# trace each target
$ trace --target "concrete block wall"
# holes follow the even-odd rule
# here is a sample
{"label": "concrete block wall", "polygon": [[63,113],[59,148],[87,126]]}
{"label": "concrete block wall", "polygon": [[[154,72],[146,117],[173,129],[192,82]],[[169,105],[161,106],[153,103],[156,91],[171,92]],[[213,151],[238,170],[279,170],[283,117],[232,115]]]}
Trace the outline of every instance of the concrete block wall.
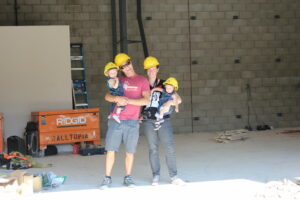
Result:
{"label": "concrete block wall", "polygon": [[[200,116],[199,122],[194,122],[194,129],[215,130],[234,129],[243,127],[248,124],[248,113],[250,124],[253,128],[257,125],[266,124],[276,127],[285,127],[299,125],[299,102],[299,81],[299,61],[297,54],[299,47],[299,14],[300,2],[294,1],[274,1],[260,0],[240,1],[232,0],[228,1],[218,0],[197,1],[191,0],[189,5],[190,10],[189,15],[195,17],[190,21],[191,29],[190,35],[191,41],[192,74],[193,102],[193,116]],[[196,81],[200,80],[205,83],[201,87]],[[237,118],[238,114],[242,118]]]}
{"label": "concrete block wall", "polygon": [[[178,79],[180,88],[179,92],[183,99],[183,103],[180,107],[180,113],[174,115],[173,120],[175,133],[183,133],[226,130],[244,128],[249,122],[253,129],[257,125],[267,124],[276,127],[300,126],[300,120],[300,59],[299,55],[300,49],[300,2],[293,0],[184,0],[147,0],[142,2],[144,24],[148,46],[150,54],[157,57],[161,64],[161,78],[173,76]],[[89,95],[91,107],[101,107],[101,127],[103,136],[106,130],[107,115],[110,104],[103,99],[106,90],[103,72],[103,65],[112,59],[111,24],[110,0],[19,0],[19,25],[70,25],[71,37],[71,43],[82,42],[85,48]],[[128,18],[128,39],[135,40],[140,40],[136,14],[135,0],[127,0]],[[15,21],[13,0],[1,0],[0,5],[0,25],[14,25]],[[136,71],[141,74],[145,75],[142,66],[144,57],[141,44],[129,44],[129,54],[133,60]]]}

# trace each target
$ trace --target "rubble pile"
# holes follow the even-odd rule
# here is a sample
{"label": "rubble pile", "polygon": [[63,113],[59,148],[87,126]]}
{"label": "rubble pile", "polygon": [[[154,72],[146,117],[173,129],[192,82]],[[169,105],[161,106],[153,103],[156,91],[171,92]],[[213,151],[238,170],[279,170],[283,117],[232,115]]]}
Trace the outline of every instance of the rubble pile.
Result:
{"label": "rubble pile", "polygon": [[261,199],[262,200],[266,199],[269,200],[300,200],[300,186],[296,184],[289,180],[286,180],[286,179],[282,181],[274,181],[267,183],[263,190],[256,194],[256,198],[260,200]]}
{"label": "rubble pile", "polygon": [[241,140],[245,140],[247,137],[248,130],[244,129],[240,129],[238,130],[233,130],[225,131],[221,133],[220,133],[214,138],[217,142],[222,143],[227,143],[231,141]]}

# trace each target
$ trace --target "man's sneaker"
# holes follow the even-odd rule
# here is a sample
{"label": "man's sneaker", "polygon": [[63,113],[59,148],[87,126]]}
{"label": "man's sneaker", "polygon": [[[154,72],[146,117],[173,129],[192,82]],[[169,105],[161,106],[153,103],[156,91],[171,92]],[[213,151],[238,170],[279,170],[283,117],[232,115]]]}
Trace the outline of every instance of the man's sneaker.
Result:
{"label": "man's sneaker", "polygon": [[134,182],[132,177],[129,175],[130,176],[126,176],[125,175],[123,184],[128,187],[132,188],[136,186]]}
{"label": "man's sneaker", "polygon": [[118,115],[114,114],[113,116],[112,114],[112,117],[116,122],[121,123],[121,122]]}
{"label": "man's sneaker", "polygon": [[111,178],[106,176],[105,178],[104,176],[104,178],[101,185],[100,184],[100,189],[102,189],[102,190],[106,189],[110,187],[112,182]]}
{"label": "man's sneaker", "polygon": [[177,185],[182,186],[186,185],[186,182],[179,178],[175,177],[173,178],[171,178],[171,182],[173,185]]}
{"label": "man's sneaker", "polygon": [[153,179],[152,180],[152,186],[157,186],[159,182],[160,176],[158,175],[154,175]]}

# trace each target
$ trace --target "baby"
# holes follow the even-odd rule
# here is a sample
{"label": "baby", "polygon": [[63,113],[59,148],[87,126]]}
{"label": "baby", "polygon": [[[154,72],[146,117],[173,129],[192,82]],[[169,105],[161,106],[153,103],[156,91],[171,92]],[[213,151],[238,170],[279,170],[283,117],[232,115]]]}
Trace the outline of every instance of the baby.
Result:
{"label": "baby", "polygon": [[[107,79],[106,83],[109,89],[110,94],[116,96],[123,96],[124,92],[123,88],[123,84],[120,82],[118,76],[117,78],[119,68],[118,66],[111,62],[107,63],[104,69],[104,74],[107,78]],[[114,103],[112,103],[112,104],[109,116],[108,118],[111,119],[111,118],[118,122],[119,123],[121,122],[119,118],[120,113],[124,110],[125,106],[118,106],[118,104]],[[116,108],[115,110],[115,106],[117,106]]]}
{"label": "baby", "polygon": [[177,95],[176,91],[178,91],[178,83],[176,79],[172,77],[170,77],[162,84],[166,86],[165,87],[164,89],[160,88],[155,88],[150,92],[158,91],[162,92],[162,95],[158,102],[159,104],[157,114],[156,112],[155,116],[157,119],[155,123],[155,127],[154,130],[159,130],[161,127],[161,123],[165,122],[164,121],[163,117],[172,113],[175,107],[175,112],[179,112],[178,101]]}

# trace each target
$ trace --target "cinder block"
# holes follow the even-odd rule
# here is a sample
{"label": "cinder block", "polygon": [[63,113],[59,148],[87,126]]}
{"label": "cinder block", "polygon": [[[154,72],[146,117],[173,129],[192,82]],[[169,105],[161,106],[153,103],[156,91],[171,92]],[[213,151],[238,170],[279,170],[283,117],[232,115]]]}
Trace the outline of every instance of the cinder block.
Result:
{"label": "cinder block", "polygon": [[44,13],[48,13],[50,9],[48,5],[35,5],[33,6],[32,6],[34,14],[35,13],[39,13],[37,12]]}
{"label": "cinder block", "polygon": [[62,5],[49,5],[49,10],[51,11],[48,11],[52,13],[52,12],[56,13],[54,12],[59,12],[63,13],[64,11],[64,6]]}
{"label": "cinder block", "polygon": [[59,13],[58,15],[58,19],[61,20],[66,21],[75,19],[74,18],[74,14],[72,13]]}
{"label": "cinder block", "polygon": [[74,14],[74,20],[82,21],[87,20],[89,20],[89,14],[87,13],[76,13],[78,14]]}
{"label": "cinder block", "polygon": [[175,3],[174,7],[174,11],[177,12],[187,12],[188,10],[188,5],[187,4],[183,4],[177,5]]}
{"label": "cinder block", "polygon": [[39,20],[41,18],[41,14],[37,13],[25,13],[24,16],[24,20],[28,21],[32,21]]}
{"label": "cinder block", "polygon": [[32,13],[33,11],[33,7],[35,6],[29,5],[23,5],[21,6],[20,7],[19,12],[24,13]]}
{"label": "cinder block", "polygon": [[219,4],[218,7],[219,12],[220,11],[224,11],[229,12],[227,11],[232,11],[233,7],[232,8],[232,4]]}
{"label": "cinder block", "polygon": [[27,0],[23,2],[26,4],[31,5],[37,5],[41,3],[41,0]]}
{"label": "cinder block", "polygon": [[217,4],[204,4],[203,7],[204,12],[205,11],[210,11],[208,12],[216,11],[214,12],[218,11],[218,7]]}
{"label": "cinder block", "polygon": [[80,5],[65,5],[65,12],[81,12],[82,10],[82,6]]}
{"label": "cinder block", "polygon": [[54,13],[49,14],[51,13],[46,13],[48,14],[43,14],[42,16],[42,20],[49,21],[59,20],[58,19],[58,14]]}
{"label": "cinder block", "polygon": [[229,86],[227,90],[228,94],[240,94],[241,92],[241,87],[239,86]]}

